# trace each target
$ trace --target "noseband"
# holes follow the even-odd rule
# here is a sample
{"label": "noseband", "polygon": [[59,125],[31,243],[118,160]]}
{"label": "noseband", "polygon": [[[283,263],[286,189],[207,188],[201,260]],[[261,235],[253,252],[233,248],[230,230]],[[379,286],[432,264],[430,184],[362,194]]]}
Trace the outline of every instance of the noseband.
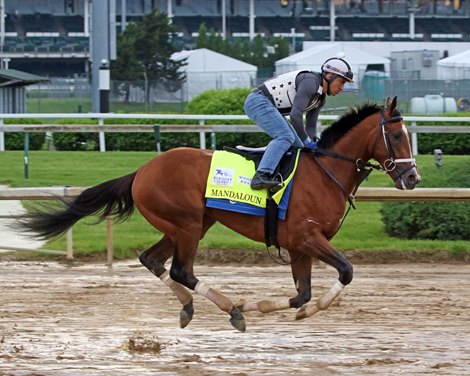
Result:
{"label": "noseband", "polygon": [[[386,124],[393,123],[404,120],[402,116],[396,116],[386,119],[385,120],[384,113],[384,108],[381,112],[381,117],[380,128],[379,133],[375,142],[372,151],[372,155],[374,151],[381,134],[382,135],[384,144],[387,151],[388,157],[383,163],[383,170],[388,173],[391,173],[392,177],[395,181],[401,177],[404,174],[416,167],[416,162],[414,158],[408,158],[396,159],[394,151],[392,146],[390,140],[388,133],[386,130]],[[396,167],[400,163],[412,163],[412,165],[407,169],[401,171]]]}

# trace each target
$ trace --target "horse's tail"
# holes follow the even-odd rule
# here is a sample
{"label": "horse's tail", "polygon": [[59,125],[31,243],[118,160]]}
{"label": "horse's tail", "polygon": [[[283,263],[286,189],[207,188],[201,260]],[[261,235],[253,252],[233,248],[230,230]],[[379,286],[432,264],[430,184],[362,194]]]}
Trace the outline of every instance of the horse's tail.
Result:
{"label": "horse's tail", "polygon": [[19,223],[15,227],[34,234],[33,237],[45,240],[52,239],[64,233],[74,224],[79,220],[87,216],[98,214],[98,222],[102,221],[108,216],[114,216],[118,222],[126,220],[133,212],[134,204],[131,192],[131,188],[136,172],[116,179],[114,179],[86,189],[71,201],[60,198],[64,206],[62,210],[52,211],[43,209],[36,210],[21,216],[17,217]]}

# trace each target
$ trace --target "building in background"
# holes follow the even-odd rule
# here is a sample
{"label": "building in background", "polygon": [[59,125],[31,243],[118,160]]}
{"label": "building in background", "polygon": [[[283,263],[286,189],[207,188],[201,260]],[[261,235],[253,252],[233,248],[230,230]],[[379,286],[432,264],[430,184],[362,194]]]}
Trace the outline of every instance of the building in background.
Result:
{"label": "building in background", "polygon": [[227,89],[239,87],[248,88],[255,86],[256,81],[257,67],[255,66],[205,48],[183,51],[173,54],[171,58],[174,60],[179,60],[186,59],[187,65],[182,68],[186,74],[186,79],[182,89],[184,101],[189,101],[202,92],[211,89]]}
{"label": "building in background", "polygon": [[36,84],[42,82],[46,82],[47,78],[42,77],[28,73],[12,69],[2,69],[0,72],[0,113],[26,113],[26,86]]}
{"label": "building in background", "polygon": [[[345,0],[341,1],[297,0],[170,0],[107,0],[114,16],[110,28],[118,34],[124,31],[128,24],[155,9],[167,14],[178,31],[173,41],[180,51],[193,50],[200,26],[204,22],[206,28],[232,40],[239,38],[249,39],[258,34],[266,38],[281,36],[288,39],[293,54],[325,44],[340,43],[385,59],[391,59],[390,71],[372,66],[358,69],[356,85],[351,92],[363,90],[362,77],[367,76],[368,97],[372,90],[374,98],[393,93],[406,100],[438,91],[448,97],[469,98],[470,82],[465,78],[438,81],[435,69],[435,53],[428,59],[422,52],[418,62],[425,64],[431,63],[431,67],[423,66],[418,79],[393,77],[403,67],[393,63],[392,52],[439,51],[439,58],[450,57],[470,48],[470,0]],[[90,64],[93,29],[93,0],[0,0],[0,68],[11,68],[49,78],[55,89],[62,83],[64,95],[85,95],[88,99],[91,91],[86,87],[92,79]],[[118,101],[125,83],[112,83]],[[193,95],[181,93],[171,93],[174,100],[186,100]],[[220,81],[216,86],[221,88],[230,85],[230,81]],[[448,71],[467,72],[465,67],[455,68]],[[61,90],[47,90],[45,95],[56,94]],[[308,69],[316,69],[317,62],[312,62]],[[406,71],[416,72],[413,66],[409,71],[407,59]],[[139,95],[138,87],[134,94]],[[380,84],[380,90],[374,89]]]}
{"label": "building in background", "polygon": [[391,51],[391,77],[401,79],[437,79],[437,63],[441,56],[440,52],[437,50],[419,50],[415,51]]}
{"label": "building in background", "polygon": [[[179,33],[174,42],[181,50],[193,49],[200,25],[204,23],[208,30],[212,29],[227,38],[251,38],[253,32],[265,36],[284,36],[292,42],[293,52],[301,51],[306,42],[376,42],[380,41],[437,42],[470,43],[470,1],[448,0],[422,0],[418,1],[398,0],[347,0],[334,2],[334,7],[330,7],[330,1],[304,0],[287,0],[284,7],[279,0],[106,0],[113,4],[111,8],[115,15],[115,27],[118,34],[123,31],[128,23],[141,17],[155,8],[168,14]],[[4,59],[9,59],[11,68],[51,77],[89,77],[90,42],[92,9],[92,0],[50,0],[46,1],[24,0],[0,0],[0,11],[4,16],[0,20],[4,20],[0,29],[0,62],[4,68]]]}

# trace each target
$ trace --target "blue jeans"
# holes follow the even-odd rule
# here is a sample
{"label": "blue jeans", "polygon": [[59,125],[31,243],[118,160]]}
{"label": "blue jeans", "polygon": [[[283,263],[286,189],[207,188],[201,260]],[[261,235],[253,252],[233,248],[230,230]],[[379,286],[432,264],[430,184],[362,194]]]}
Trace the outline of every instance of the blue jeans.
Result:
{"label": "blue jeans", "polygon": [[303,143],[300,139],[292,126],[280,113],[268,98],[258,92],[252,92],[246,98],[244,106],[247,116],[266,132],[272,139],[267,146],[267,148],[258,167],[257,171],[264,172],[273,173],[280,161],[282,157],[291,146],[299,147],[303,147]]}

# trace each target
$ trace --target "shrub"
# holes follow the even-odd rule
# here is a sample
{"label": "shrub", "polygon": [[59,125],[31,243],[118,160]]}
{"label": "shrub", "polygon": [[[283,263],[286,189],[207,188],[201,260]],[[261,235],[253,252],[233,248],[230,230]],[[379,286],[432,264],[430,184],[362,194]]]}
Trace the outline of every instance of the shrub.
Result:
{"label": "shrub", "polygon": [[56,149],[62,151],[68,151],[91,150],[99,150],[99,138],[98,133],[91,133],[85,132],[81,133],[71,132],[55,132],[53,136],[53,143]]}
{"label": "shrub", "polygon": [[244,102],[246,97],[249,93],[251,89],[243,88],[233,88],[235,89],[212,90],[207,90],[191,100],[188,104],[186,110],[187,113],[198,114],[222,114],[229,115],[244,114]]}
{"label": "shrub", "polygon": [[[99,150],[98,133],[94,133],[84,132],[81,133],[77,132],[53,132],[53,144],[56,149],[60,151],[69,151],[92,150]],[[67,119],[67,121],[58,120],[58,123],[77,124],[92,125],[97,123],[91,119]]]}
{"label": "shrub", "polygon": [[[23,150],[24,148],[25,132],[5,132],[5,150]],[[29,150],[40,150],[45,142],[45,132],[35,132],[33,133],[29,133]],[[39,124],[42,122],[37,119],[5,119],[5,124]]]}
{"label": "shrub", "polygon": [[[187,106],[186,113],[195,114],[244,114],[243,103],[250,89],[240,88],[221,90],[209,90],[194,98]],[[156,149],[156,142],[154,133],[114,133],[108,132],[106,136],[106,149],[110,151],[152,151]],[[59,150],[99,150],[98,133],[54,133],[54,146]],[[226,146],[235,146],[241,144],[248,146],[256,146],[265,145],[270,139],[264,132],[256,133],[216,133],[216,139],[217,147]],[[200,144],[199,133],[162,133],[160,137],[162,151],[177,147],[185,146],[198,148]],[[113,119],[105,122],[116,124],[156,124],[154,119]],[[164,119],[159,119],[158,124],[180,124],[182,120]],[[223,121],[228,124],[235,124],[239,123],[246,124],[246,120],[240,121]],[[211,136],[206,134],[206,145],[211,145]],[[197,121],[190,121],[185,120],[184,124],[197,124]],[[73,122],[83,124],[83,120],[78,119]],[[206,123],[215,123],[220,124],[219,120]]]}
{"label": "shrub", "polygon": [[470,204],[466,203],[447,203],[437,202],[435,203],[397,203],[393,205],[384,205],[381,210],[381,214],[386,218],[385,225],[385,230],[389,235],[409,239],[457,240],[470,240]]}
{"label": "shrub", "polygon": [[[23,132],[6,132],[5,135],[5,150],[24,150],[25,133]],[[29,133],[29,150],[40,150],[45,142],[45,133],[43,132],[38,133]]]}
{"label": "shrub", "polygon": [[[409,239],[461,240],[470,240],[470,203],[428,202],[410,203],[384,203],[381,209],[382,219],[385,226],[385,230],[389,235]],[[443,171],[435,177],[428,180],[428,186],[439,187],[466,187],[470,186],[470,160],[464,159],[462,163],[453,166],[451,170],[447,171]]]}
{"label": "shrub", "polygon": [[[433,154],[434,149],[441,149],[444,154],[457,155],[470,155],[470,133],[458,134],[442,134],[422,133],[418,135],[418,142],[419,152],[422,154]],[[461,123],[457,122],[452,124],[452,126],[457,126],[470,125],[464,122]],[[430,124],[422,124],[426,126]]]}
{"label": "shrub", "polygon": [[[156,141],[154,133],[106,133],[106,149],[116,151],[156,151]],[[160,139],[162,151],[168,150],[172,148],[185,146],[190,147],[199,147],[199,135],[195,133],[162,133]]]}

